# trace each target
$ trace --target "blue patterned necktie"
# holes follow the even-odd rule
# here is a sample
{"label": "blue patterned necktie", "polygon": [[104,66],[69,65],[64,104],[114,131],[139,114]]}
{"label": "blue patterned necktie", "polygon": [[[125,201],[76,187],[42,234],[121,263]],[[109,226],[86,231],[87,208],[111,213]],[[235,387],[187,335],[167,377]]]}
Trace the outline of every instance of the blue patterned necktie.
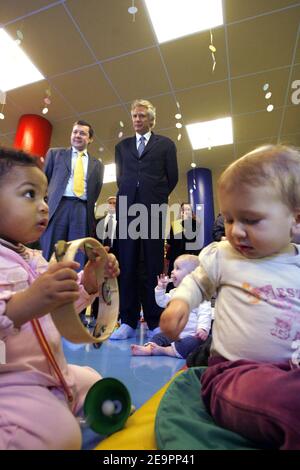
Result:
{"label": "blue patterned necktie", "polygon": [[145,148],[145,137],[143,136],[141,136],[140,141],[138,146],[138,150],[139,156],[141,156]]}

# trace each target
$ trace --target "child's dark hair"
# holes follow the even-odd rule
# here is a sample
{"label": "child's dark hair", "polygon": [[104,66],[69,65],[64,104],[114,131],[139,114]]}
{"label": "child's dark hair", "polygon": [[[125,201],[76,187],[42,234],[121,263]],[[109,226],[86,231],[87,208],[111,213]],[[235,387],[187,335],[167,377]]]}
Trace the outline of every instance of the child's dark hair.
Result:
{"label": "child's dark hair", "polygon": [[31,156],[27,153],[20,150],[16,150],[8,148],[2,147],[0,145],[0,185],[4,176],[10,172],[13,167],[18,166],[34,166],[39,168],[36,158]]}

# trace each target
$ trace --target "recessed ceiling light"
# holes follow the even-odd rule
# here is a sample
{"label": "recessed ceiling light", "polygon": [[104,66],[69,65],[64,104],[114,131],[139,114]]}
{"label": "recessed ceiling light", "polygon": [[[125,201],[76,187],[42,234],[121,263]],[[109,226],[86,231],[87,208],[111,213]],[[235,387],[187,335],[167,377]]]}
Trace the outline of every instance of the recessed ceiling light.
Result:
{"label": "recessed ceiling light", "polygon": [[267,107],[267,111],[270,112],[272,112],[274,108],[275,107],[271,104],[270,103]]}
{"label": "recessed ceiling light", "polygon": [[222,0],[211,0],[207,1],[201,0],[145,0],[146,5],[159,43],[161,43],[201,31],[207,30],[223,24]]}
{"label": "recessed ceiling light", "polygon": [[32,83],[39,81],[45,78],[39,71],[27,56],[11,37],[6,32],[3,28],[0,28],[0,39],[1,61],[0,88],[3,91],[7,91]]}
{"label": "recessed ceiling light", "polygon": [[233,142],[232,117],[227,117],[214,120],[202,122],[186,125],[187,130],[192,147],[194,150],[204,148],[209,148],[217,146],[232,144]]}

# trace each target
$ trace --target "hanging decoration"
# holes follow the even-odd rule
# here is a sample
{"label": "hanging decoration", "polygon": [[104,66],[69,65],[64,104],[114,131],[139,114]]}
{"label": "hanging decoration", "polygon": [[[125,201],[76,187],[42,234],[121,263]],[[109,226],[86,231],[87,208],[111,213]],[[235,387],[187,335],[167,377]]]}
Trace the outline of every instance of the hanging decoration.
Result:
{"label": "hanging decoration", "polygon": [[0,90],[0,106],[1,104],[0,113],[0,118],[2,121],[5,117],[4,111],[4,107],[6,103],[6,92]]}
{"label": "hanging decoration", "polygon": [[213,43],[213,34],[211,30],[210,31],[210,42],[209,49],[211,53],[213,65],[212,66],[212,72],[213,74],[216,66],[216,60],[215,56],[216,48]]}
{"label": "hanging decoration", "polygon": [[179,122],[176,122],[175,126],[178,130],[177,140],[180,141],[182,137],[181,131],[180,130],[182,127],[182,123],[178,121],[182,118],[182,115],[180,111],[180,105],[178,101],[176,101],[176,104],[178,111],[175,115],[175,119]]}
{"label": "hanging decoration", "polygon": [[51,103],[51,98],[50,100],[51,95],[51,91],[50,89],[46,89],[45,91],[45,95],[46,95],[44,99],[43,100],[43,105],[42,114],[47,114],[49,110],[49,106]]}
{"label": "hanging decoration", "polygon": [[15,43],[19,46],[20,46],[24,38],[23,34],[21,30],[17,30],[16,34],[17,38],[15,41]]}
{"label": "hanging decoration", "polygon": [[120,120],[119,122],[120,128],[118,135],[118,137],[119,139],[123,137],[124,133],[123,131],[124,125],[123,121]]}
{"label": "hanging decoration", "polygon": [[212,146],[211,142],[212,142],[211,136],[209,136],[207,137],[208,145],[208,150],[211,150]]}
{"label": "hanging decoration", "polygon": [[265,93],[265,99],[266,99],[268,104],[267,105],[267,109],[266,107],[267,112],[272,112],[274,108],[274,105],[269,101],[272,96],[272,92],[270,91],[270,87],[269,83],[265,83],[262,88]]}
{"label": "hanging decoration", "polygon": [[134,0],[132,0],[132,6],[128,8],[128,10],[129,14],[133,15],[133,22],[135,22],[135,15],[138,11],[138,9],[135,5],[135,4]]}

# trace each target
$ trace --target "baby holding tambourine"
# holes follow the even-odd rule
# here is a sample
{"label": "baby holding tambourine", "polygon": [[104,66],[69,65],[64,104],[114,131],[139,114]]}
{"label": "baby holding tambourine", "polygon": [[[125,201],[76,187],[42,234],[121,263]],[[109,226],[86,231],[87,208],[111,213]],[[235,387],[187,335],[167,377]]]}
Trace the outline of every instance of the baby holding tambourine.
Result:
{"label": "baby holding tambourine", "polygon": [[76,417],[81,411],[86,394],[90,387],[102,377],[92,368],[67,364],[61,345],[61,336],[49,312],[59,312],[66,307],[78,313],[95,299],[99,291],[99,270],[103,272],[102,278],[115,278],[119,273],[118,263],[113,255],[98,256],[97,246],[92,243],[89,248],[93,255],[86,265],[83,271],[77,274],[78,264],[71,259],[48,264],[39,251],[26,248],[25,244],[38,240],[46,228],[48,223],[47,188],[47,178],[38,166],[35,159],[23,152],[0,148],[0,379],[0,449],[81,449],[81,431]]}

